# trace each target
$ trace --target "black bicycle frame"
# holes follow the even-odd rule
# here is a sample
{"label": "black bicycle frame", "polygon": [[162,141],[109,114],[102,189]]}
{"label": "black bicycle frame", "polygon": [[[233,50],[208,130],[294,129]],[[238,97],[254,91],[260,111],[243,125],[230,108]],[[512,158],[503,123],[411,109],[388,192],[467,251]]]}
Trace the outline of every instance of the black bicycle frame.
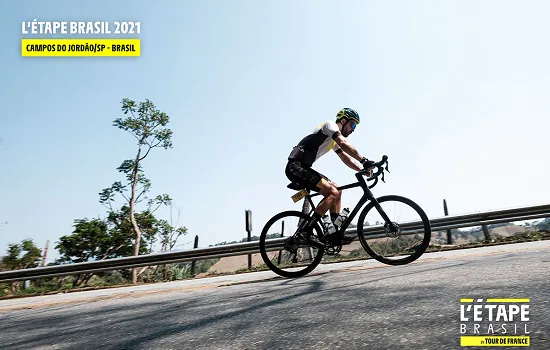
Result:
{"label": "black bicycle frame", "polygon": [[[369,200],[373,202],[376,208],[387,224],[392,222],[383,210],[381,206],[374,196],[367,183],[363,176],[364,171],[362,171],[355,174],[355,175],[358,180],[358,182],[342,186],[336,188],[342,191],[348,189],[357,187],[361,187],[364,191],[363,195],[355,207],[350,213],[348,217],[344,222],[341,227],[337,229],[336,233],[339,234],[347,229],[349,225],[353,219],[357,214],[363,205],[366,204]],[[309,194],[305,196],[305,200],[309,201],[312,208],[312,212],[316,209],[311,198],[322,194],[319,192],[313,194]]]}

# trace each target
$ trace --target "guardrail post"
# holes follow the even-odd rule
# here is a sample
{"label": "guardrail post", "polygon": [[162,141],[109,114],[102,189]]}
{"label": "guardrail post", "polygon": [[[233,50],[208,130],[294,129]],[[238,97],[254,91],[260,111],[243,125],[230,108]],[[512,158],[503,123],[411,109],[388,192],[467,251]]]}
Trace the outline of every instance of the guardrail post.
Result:
{"label": "guardrail post", "polygon": [[[191,266],[191,273],[193,277],[195,274],[196,261],[194,260],[193,259]],[[198,235],[195,236],[194,245],[194,249],[198,248]]]}
{"label": "guardrail post", "polygon": [[[452,234],[451,229],[448,229],[447,232],[447,244],[453,244]],[[446,200],[445,199],[443,200],[444,212],[445,216],[449,216],[448,211]]]}
{"label": "guardrail post", "polygon": [[482,229],[484,233],[485,239],[486,241],[490,241],[491,239],[488,228],[486,225],[482,225]]}
{"label": "guardrail post", "polygon": [[[252,223],[252,215],[251,210],[246,210],[245,213],[246,228],[247,234],[247,239],[249,243],[251,241]],[[248,268],[250,269],[252,265],[251,256],[251,254],[248,254]]]}

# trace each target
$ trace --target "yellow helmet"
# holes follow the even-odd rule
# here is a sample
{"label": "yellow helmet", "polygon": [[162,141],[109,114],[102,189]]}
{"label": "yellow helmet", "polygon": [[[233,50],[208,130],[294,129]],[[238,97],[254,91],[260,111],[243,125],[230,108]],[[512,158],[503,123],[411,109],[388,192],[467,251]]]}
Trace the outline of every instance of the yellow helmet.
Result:
{"label": "yellow helmet", "polygon": [[336,118],[339,120],[342,118],[350,119],[355,121],[357,125],[358,124],[360,123],[360,118],[358,114],[354,109],[348,108],[342,108],[337,114]]}

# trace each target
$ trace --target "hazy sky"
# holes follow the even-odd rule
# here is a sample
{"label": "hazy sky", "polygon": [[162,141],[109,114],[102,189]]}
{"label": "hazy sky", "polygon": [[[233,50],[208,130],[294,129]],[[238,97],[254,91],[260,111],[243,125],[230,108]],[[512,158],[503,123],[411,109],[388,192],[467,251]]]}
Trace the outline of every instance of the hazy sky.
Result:
{"label": "hazy sky", "polygon": [[[376,160],[388,154],[391,173],[374,190],[375,195],[398,194],[414,199],[432,217],[443,216],[442,200],[446,198],[451,214],[455,214],[548,203],[550,104],[550,53],[548,43],[550,3],[546,1],[229,1],[80,1],[4,1],[0,7],[1,78],[0,155],[0,222],[9,222],[0,226],[0,256],[10,244],[32,237],[41,249],[50,240],[49,263],[58,255],[52,248],[60,236],[72,233],[74,219],[100,217],[106,215],[97,193],[123,177],[116,169],[123,160],[135,157],[136,145],[133,136],[111,125],[114,119],[122,116],[121,99],[151,100],[171,118],[169,126],[174,132],[172,150],[154,149],[142,165],[152,184],[152,194],[169,193],[174,200],[174,219],[180,209],[180,224],[189,228],[189,234],[181,239],[179,249],[189,249],[196,234],[201,247],[245,237],[245,209],[252,209],[253,233],[258,235],[266,221],[281,210],[301,208],[301,203],[293,204],[284,171],[287,156],[293,146],[323,120],[333,120],[340,107],[352,107],[360,113],[363,122],[349,139],[363,155]],[[21,22],[35,19],[55,21],[141,21],[142,56],[133,58],[21,57]],[[316,169],[341,185],[355,181],[354,173],[332,152],[315,163]],[[345,190],[343,206],[353,207],[361,194],[360,189]],[[169,210],[164,208],[157,216],[169,219]]]}

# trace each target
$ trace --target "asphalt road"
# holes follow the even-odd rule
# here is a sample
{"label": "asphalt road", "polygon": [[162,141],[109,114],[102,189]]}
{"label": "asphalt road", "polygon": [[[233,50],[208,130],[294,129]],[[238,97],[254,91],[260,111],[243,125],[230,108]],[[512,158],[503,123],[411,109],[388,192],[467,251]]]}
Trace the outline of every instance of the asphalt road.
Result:
{"label": "asphalt road", "polygon": [[460,298],[529,298],[529,320],[527,324],[532,349],[550,349],[550,241],[537,242],[471,249],[450,252],[426,254],[416,262],[405,266],[387,266],[372,260],[320,266],[308,276],[292,280],[279,278],[269,271],[265,272],[153,285],[0,301],[0,349],[316,349],[469,349],[460,347]]}

